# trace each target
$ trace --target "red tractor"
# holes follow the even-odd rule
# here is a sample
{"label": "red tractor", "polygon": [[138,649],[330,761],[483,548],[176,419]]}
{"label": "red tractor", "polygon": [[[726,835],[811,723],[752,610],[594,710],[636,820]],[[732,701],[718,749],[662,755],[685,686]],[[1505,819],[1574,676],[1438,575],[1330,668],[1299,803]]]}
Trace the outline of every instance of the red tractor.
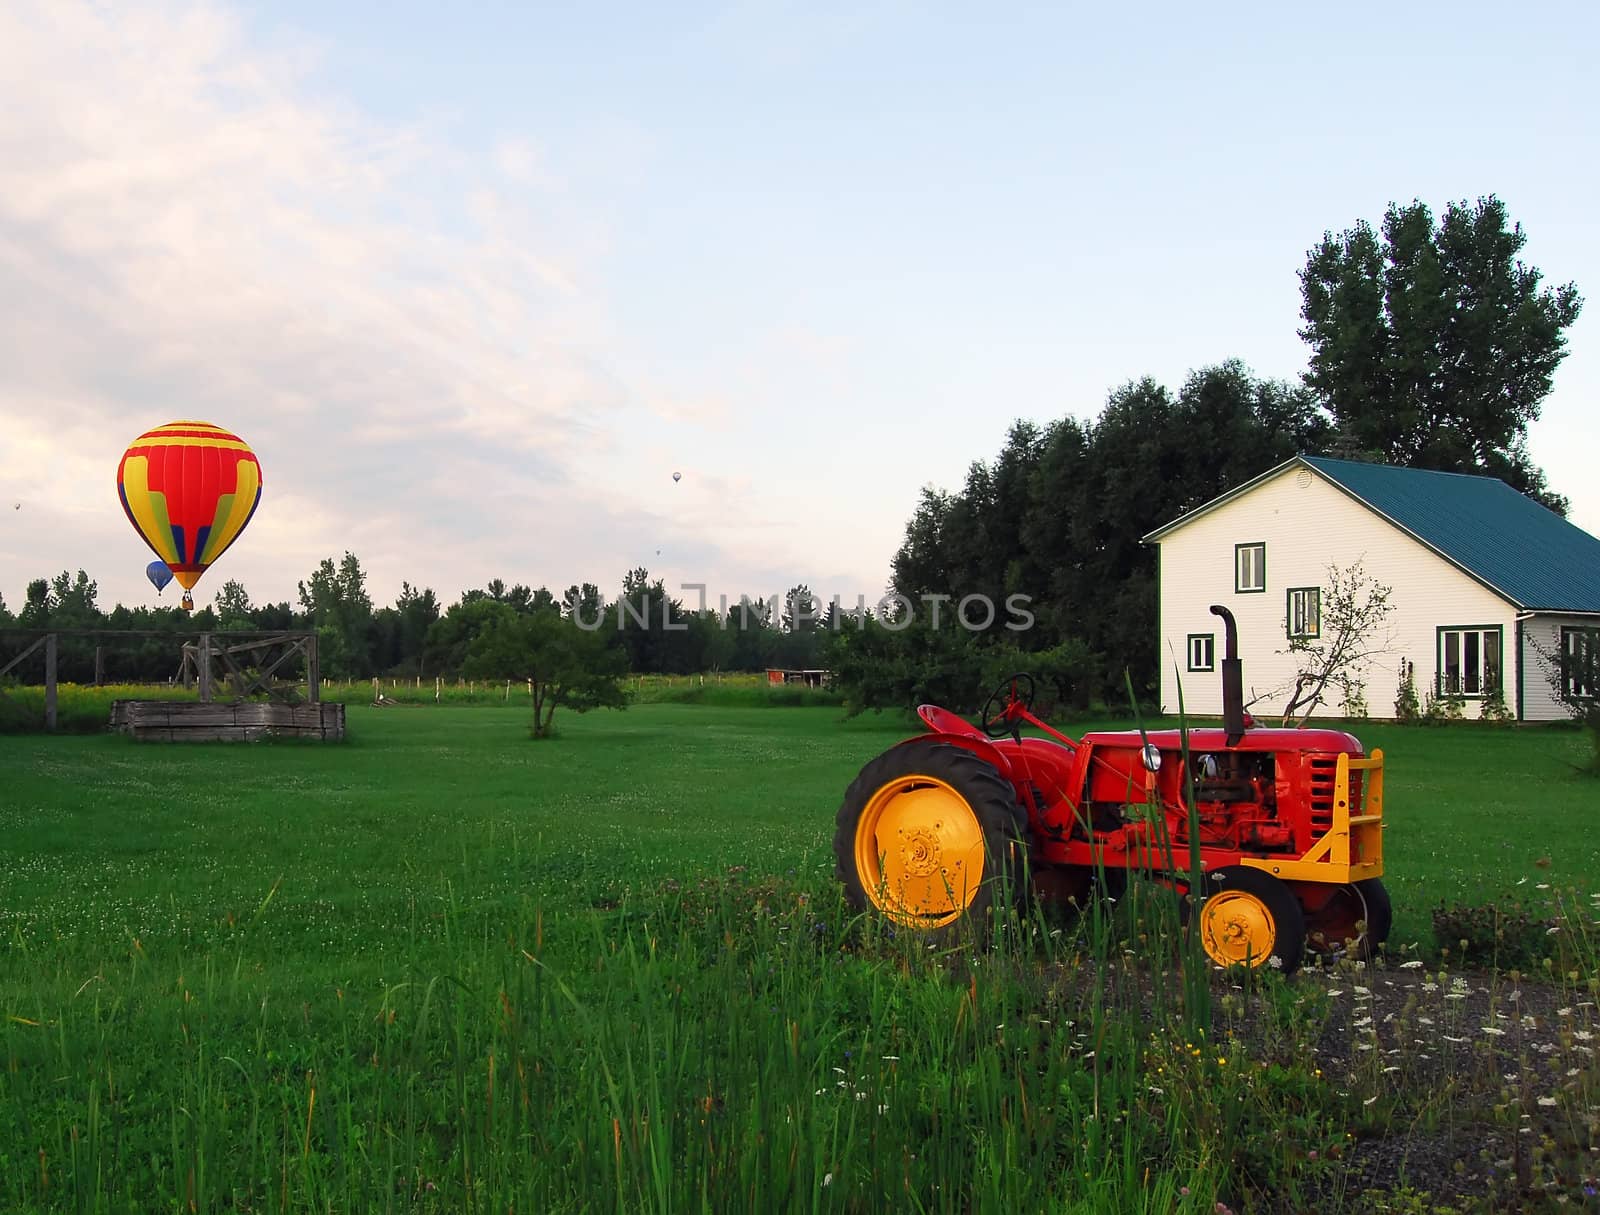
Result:
{"label": "red tractor", "polygon": [[[1371,958],[1390,932],[1391,906],[1382,882],[1382,751],[1367,756],[1357,738],[1336,729],[1260,727],[1244,712],[1235,620],[1225,607],[1211,606],[1226,627],[1222,728],[1180,730],[1097,732],[1074,741],[1032,714],[1032,677],[1013,675],[985,703],[981,730],[945,708],[923,704],[917,713],[930,732],[902,742],[866,764],[847,791],[838,815],[834,847],[838,875],[853,906],[937,937],[1017,907],[1027,897],[1085,902],[1099,873],[1114,879],[1138,870],[1187,897],[1192,883],[1190,797],[1194,806],[1202,887],[1189,902],[1189,926],[1218,965],[1272,965],[1287,974],[1299,968],[1308,952]],[[1024,724],[1045,735],[1022,737]]]}

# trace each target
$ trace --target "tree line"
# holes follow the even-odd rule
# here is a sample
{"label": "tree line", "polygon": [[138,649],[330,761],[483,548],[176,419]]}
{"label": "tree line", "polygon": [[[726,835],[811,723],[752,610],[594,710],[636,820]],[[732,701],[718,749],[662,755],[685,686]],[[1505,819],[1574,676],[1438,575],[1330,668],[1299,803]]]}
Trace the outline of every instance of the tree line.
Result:
{"label": "tree line", "polygon": [[[107,682],[162,682],[177,675],[181,642],[200,632],[299,631],[316,633],[320,671],[329,678],[527,677],[511,670],[471,675],[473,644],[493,622],[550,613],[615,650],[627,672],[668,674],[816,667],[824,660],[825,622],[814,607],[818,598],[803,584],[778,597],[743,596],[739,602],[704,609],[669,593],[664,582],[641,567],[626,571],[619,591],[608,597],[592,582],[570,585],[559,597],[547,588],[494,580],[446,605],[432,588],[406,582],[392,605],[375,606],[360,559],[348,551],[340,559],[326,558],[298,586],[297,603],[255,603],[240,581],[226,580],[211,602],[190,613],[175,606],[100,606],[97,583],[83,570],[32,580],[15,614],[0,596],[0,629],[150,631],[152,638],[61,638],[58,649],[58,679],[87,683],[96,676],[95,649],[100,646]],[[42,658],[37,655],[13,675],[37,679]]]}

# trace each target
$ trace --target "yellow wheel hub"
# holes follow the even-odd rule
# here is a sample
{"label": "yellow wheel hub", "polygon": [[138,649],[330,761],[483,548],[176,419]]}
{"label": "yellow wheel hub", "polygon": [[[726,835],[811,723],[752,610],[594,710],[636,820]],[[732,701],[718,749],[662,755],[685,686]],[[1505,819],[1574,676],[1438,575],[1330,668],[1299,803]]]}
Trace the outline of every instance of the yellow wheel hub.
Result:
{"label": "yellow wheel hub", "polygon": [[887,782],[874,793],[858,819],[855,838],[855,863],[863,888],[874,905],[895,923],[934,929],[956,920],[968,909],[982,882],[986,854],[981,825],[965,799],[951,785],[932,777],[911,774]]}
{"label": "yellow wheel hub", "polygon": [[1266,962],[1276,945],[1276,925],[1270,911],[1257,896],[1241,891],[1223,891],[1211,896],[1203,905],[1200,914],[1203,946],[1212,960],[1224,966],[1246,963],[1256,967]]}

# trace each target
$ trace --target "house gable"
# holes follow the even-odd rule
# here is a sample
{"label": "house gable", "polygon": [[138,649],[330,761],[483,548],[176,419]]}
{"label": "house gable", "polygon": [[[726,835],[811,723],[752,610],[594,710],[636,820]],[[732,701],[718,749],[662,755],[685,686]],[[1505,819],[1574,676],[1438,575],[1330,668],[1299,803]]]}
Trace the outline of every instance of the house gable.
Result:
{"label": "house gable", "polygon": [[[1258,698],[1252,711],[1265,721],[1281,712],[1292,690],[1297,660],[1289,651],[1291,628],[1306,634],[1319,627],[1331,564],[1345,570],[1359,560],[1366,574],[1391,587],[1393,612],[1382,637],[1386,650],[1366,674],[1366,707],[1373,716],[1391,716],[1402,660],[1413,664],[1420,697],[1443,665],[1469,653],[1481,663],[1496,663],[1511,699],[1516,661],[1516,606],[1374,510],[1307,462],[1292,461],[1187,517],[1183,527],[1168,527],[1160,537],[1160,631],[1163,711],[1176,711],[1179,678],[1187,710],[1209,716],[1221,711],[1220,682],[1190,658],[1198,636],[1213,635],[1216,652],[1221,653],[1221,623],[1208,611],[1211,603],[1226,605],[1237,618],[1247,700]],[[1239,545],[1263,544],[1264,586],[1253,579],[1241,590]],[[1322,715],[1343,711],[1336,692]],[[1475,629],[1469,644],[1462,635]]]}

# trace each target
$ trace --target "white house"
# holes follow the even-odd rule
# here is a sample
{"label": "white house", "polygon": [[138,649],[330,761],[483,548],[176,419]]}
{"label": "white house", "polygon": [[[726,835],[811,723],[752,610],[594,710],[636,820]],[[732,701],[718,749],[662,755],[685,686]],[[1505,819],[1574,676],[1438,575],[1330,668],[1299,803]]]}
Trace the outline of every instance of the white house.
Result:
{"label": "white house", "polygon": [[[1298,660],[1289,649],[1292,637],[1323,640],[1323,605],[1332,567],[1346,571],[1358,560],[1367,575],[1390,588],[1392,612],[1376,634],[1382,653],[1363,671],[1367,709],[1372,717],[1392,717],[1403,662],[1411,664],[1419,700],[1429,691],[1463,696],[1468,717],[1479,715],[1486,689],[1500,685],[1507,706],[1520,721],[1563,718],[1538,648],[1564,658],[1557,675],[1580,692],[1592,693],[1600,664],[1600,540],[1497,479],[1299,455],[1147,535],[1159,552],[1159,624],[1162,712],[1177,712],[1179,678],[1186,712],[1210,716],[1222,713],[1220,667],[1225,641],[1224,623],[1208,607],[1223,604],[1237,619],[1247,707],[1263,722],[1280,716],[1293,691]],[[1332,687],[1317,716],[1344,716],[1340,693]]]}

